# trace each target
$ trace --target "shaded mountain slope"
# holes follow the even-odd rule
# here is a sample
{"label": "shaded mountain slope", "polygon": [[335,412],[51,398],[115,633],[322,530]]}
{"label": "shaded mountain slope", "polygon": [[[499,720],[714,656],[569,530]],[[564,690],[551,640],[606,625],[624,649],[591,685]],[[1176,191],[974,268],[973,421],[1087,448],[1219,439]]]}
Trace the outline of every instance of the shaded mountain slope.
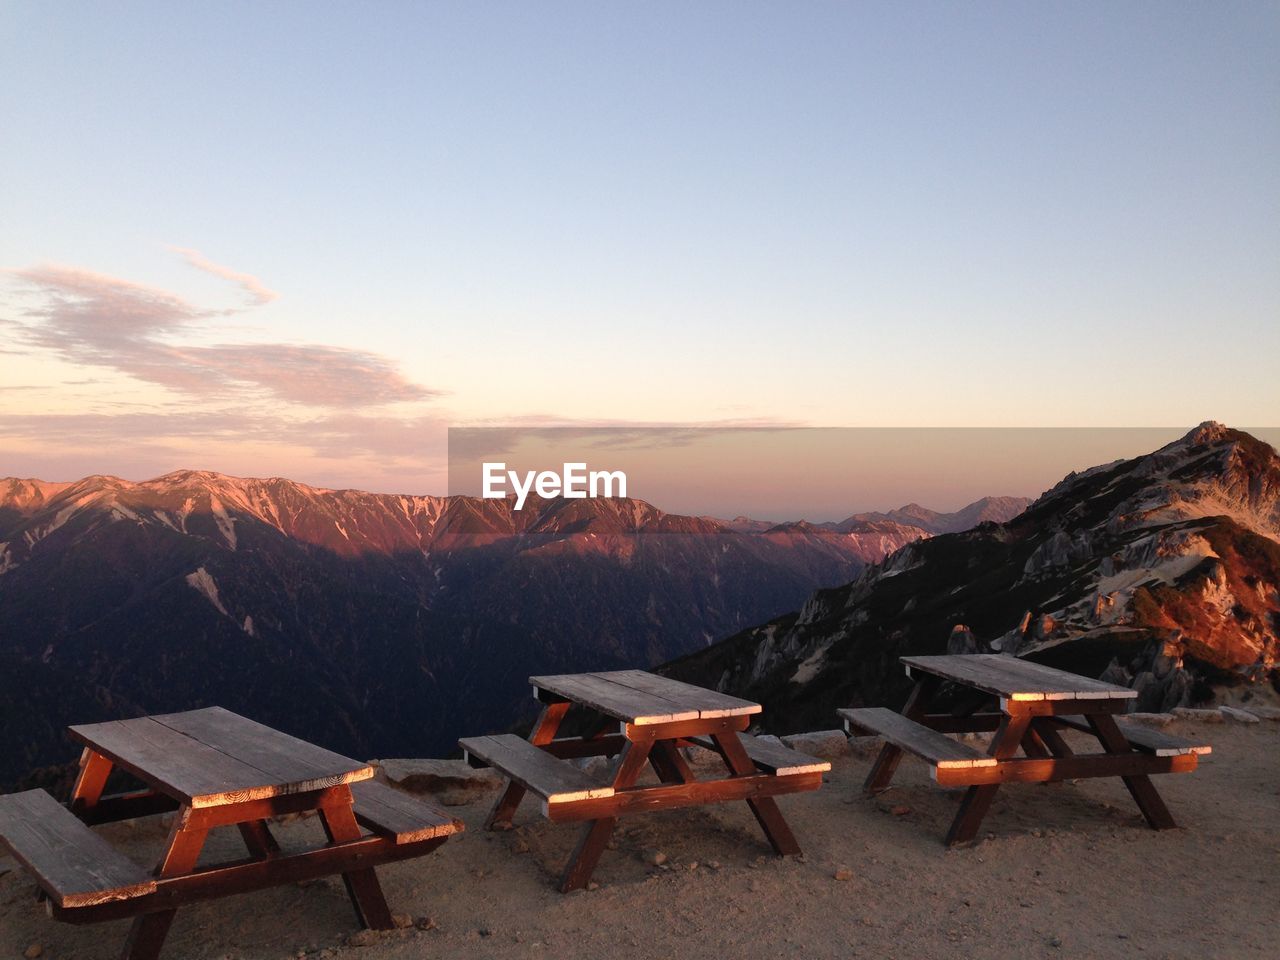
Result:
{"label": "shaded mountain slope", "polygon": [[244,479],[197,471],[182,471],[142,483],[97,476],[70,483],[0,479],[0,712],[5,748],[0,754],[0,782],[75,755],[61,733],[66,724],[218,703],[356,756],[445,754],[459,734],[506,728],[528,705],[526,678],[533,673],[652,665],[695,649],[797,605],[817,586],[847,581],[865,565],[925,534],[919,528],[885,524],[843,533],[801,524],[767,525],[762,533],[740,532],[719,521],[671,515],[638,500],[533,500],[520,512],[509,501],[384,495],[310,487],[282,479]]}

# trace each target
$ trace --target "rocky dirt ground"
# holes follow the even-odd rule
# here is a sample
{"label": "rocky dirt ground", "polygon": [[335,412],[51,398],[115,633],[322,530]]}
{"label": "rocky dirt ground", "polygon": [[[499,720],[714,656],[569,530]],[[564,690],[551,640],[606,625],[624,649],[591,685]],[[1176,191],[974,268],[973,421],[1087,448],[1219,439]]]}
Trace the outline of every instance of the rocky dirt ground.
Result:
{"label": "rocky dirt ground", "polygon": [[[1271,958],[1277,956],[1276,905],[1280,897],[1280,723],[1237,724],[1178,719],[1169,732],[1207,738],[1215,750],[1196,773],[1156,781],[1183,828],[1159,834],[1146,828],[1119,780],[1004,788],[985,823],[985,840],[965,849],[945,850],[940,841],[960,794],[937,789],[922,764],[906,760],[891,791],[870,800],[858,789],[871,761],[865,754],[840,757],[823,790],[781,801],[806,854],[798,860],[772,857],[744,803],[625,819],[596,873],[597,888],[563,897],[551,886],[579,828],[547,824],[527,802],[510,833],[485,833],[481,827],[492,793],[448,795],[469,830],[426,858],[379,868],[388,900],[409,927],[389,933],[359,933],[339,879],[329,879],[187,907],[179,913],[164,954],[168,958],[270,960],[302,957],[380,960],[395,958],[728,958],[761,956],[823,958],[988,958],[1029,957]],[[81,927],[52,923],[33,899],[31,882],[10,861],[0,860],[0,957],[108,958],[117,956],[128,922]],[[155,858],[165,835],[160,817],[102,830],[142,863]],[[284,845],[313,842],[321,829],[313,819],[280,827]],[[243,855],[236,832],[210,842],[210,857]]]}

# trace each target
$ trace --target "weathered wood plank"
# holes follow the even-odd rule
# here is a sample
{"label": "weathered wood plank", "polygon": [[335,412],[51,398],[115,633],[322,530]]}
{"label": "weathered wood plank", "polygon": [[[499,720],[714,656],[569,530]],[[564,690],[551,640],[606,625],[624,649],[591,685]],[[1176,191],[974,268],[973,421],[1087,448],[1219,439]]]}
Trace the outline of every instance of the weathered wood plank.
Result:
{"label": "weathered wood plank", "polygon": [[[779,776],[830,771],[831,766],[830,762],[818,759],[778,744],[761,740],[755,736],[742,735],[739,739],[748,756],[756,767]],[[711,750],[717,750],[714,740],[709,737],[692,737],[689,741],[700,747]]]}
{"label": "weathered wood plank", "polygon": [[664,698],[640,691],[592,674],[566,674],[560,675],[530,677],[530,681],[536,690],[547,691],[625,722],[637,725],[698,719],[698,709],[679,708]]}
{"label": "weathered wood plank", "polygon": [[13,857],[31,872],[56,906],[68,910],[143,896],[156,890],[155,878],[148,871],[118,852],[43,790],[38,789],[0,797],[0,844],[7,848]]}
{"label": "weathered wood plank", "polygon": [[600,783],[567,761],[554,757],[546,751],[515,735],[501,735],[460,739],[459,744],[470,758],[474,757],[493,767],[529,791],[537,795],[553,806],[583,799],[612,796],[613,787]]}
{"label": "weathered wood plank", "polygon": [[745,731],[750,724],[752,717],[745,715],[732,716],[639,725],[621,724],[621,730],[624,738],[633,740],[643,736],[649,736],[661,740],[676,740],[696,736],[731,731],[739,732]]}
{"label": "weathered wood plank", "polygon": [[154,788],[190,806],[214,805],[224,796],[272,796],[269,777],[261,771],[156,722],[148,717],[69,727],[71,735]]}
{"label": "weathered wood plank", "polygon": [[640,725],[737,716],[747,716],[761,712],[761,705],[715,691],[637,670],[530,677],[535,690],[571,700],[629,724]]}
{"label": "weathered wood plank", "polygon": [[762,705],[716,691],[639,670],[598,672],[593,675],[647,694],[663,698],[679,708],[697,710],[699,718],[709,718],[756,714],[762,711]]}
{"label": "weathered wood plank", "polygon": [[301,792],[369,779],[373,774],[372,767],[219,707],[202,709],[152,717],[159,723],[256,768],[274,778],[283,793]]}
{"label": "weathered wood plank", "polygon": [[[1212,753],[1212,747],[1150,728],[1131,723],[1117,722],[1119,728],[1128,742],[1136,749],[1159,756],[1173,756],[1187,754],[1207,755]],[[1083,716],[1059,716],[1052,721],[1072,729],[1092,734],[1093,730]]]}
{"label": "weathered wood plank", "polygon": [[68,923],[81,924],[123,919],[138,914],[282,885],[332,875],[341,871],[344,865],[354,863],[371,866],[411,859],[429,853],[445,842],[442,838],[396,846],[388,837],[368,836],[350,843],[338,843],[299,853],[291,853],[269,860],[243,860],[200,869],[186,876],[157,880],[155,892],[134,900],[116,901],[76,910],[65,910],[55,905],[53,917]]}
{"label": "weathered wood plank", "polygon": [[1133,689],[1051,667],[1021,658],[991,654],[982,656],[991,658],[989,662],[999,665],[1014,676],[1023,677],[1032,690],[1038,689],[1045,694],[1045,699],[1078,699],[1082,700],[1103,699],[1134,699],[1138,693]]}
{"label": "weathered wood plank", "polygon": [[549,819],[557,822],[591,820],[712,803],[739,801],[759,797],[776,796],[819,789],[822,785],[822,774],[817,772],[784,777],[765,774],[655,786],[646,786],[614,792],[612,796],[579,800],[570,803],[546,805],[544,812]]}
{"label": "weathered wood plank", "polygon": [[354,812],[357,821],[372,831],[389,836],[398,844],[413,843],[433,838],[450,836],[465,829],[463,822],[450,816],[422,799],[408,795],[385,784],[373,781],[354,784],[351,789],[354,800]]}
{"label": "weathered wood plank", "polygon": [[995,759],[887,708],[874,707],[870,708],[846,708],[836,711],[847,725],[879,735],[894,746],[916,755],[940,768],[964,768],[995,765]]}
{"label": "weathered wood plank", "polygon": [[[372,778],[372,768],[288,736],[229,712],[195,711],[204,716],[191,720],[191,729],[199,730],[206,740],[226,739],[225,747],[215,745],[175,728],[184,725],[183,713],[70,727],[72,736],[159,791],[195,808],[303,792]],[[296,762],[286,762],[281,753],[285,743],[298,746],[300,759]],[[319,767],[314,758],[322,755],[332,759]],[[263,730],[272,734],[259,742],[254,737]]]}
{"label": "weathered wood plank", "polygon": [[1160,757],[1135,752],[1126,754],[1077,754],[1071,757],[1039,759],[1021,758],[1004,759],[994,766],[966,768],[939,768],[934,778],[940,786],[965,786],[1014,782],[1049,782],[1054,780],[1120,776],[1143,776],[1151,774],[1192,772],[1196,767],[1198,758],[1195,754]]}
{"label": "weathered wood plank", "polygon": [[918,656],[900,658],[910,675],[917,671],[945,678],[1012,701],[1116,699],[1130,699],[1137,696],[1135,690],[1080,676],[1014,657],[997,654],[968,654],[964,655]]}
{"label": "weathered wood plank", "polygon": [[1129,700],[1117,698],[1080,700],[1082,699],[1071,699],[1010,700],[1006,698],[999,698],[1000,710],[1006,714],[1033,717],[1048,717],[1087,713],[1092,715],[1105,714],[1123,714],[1128,712]]}

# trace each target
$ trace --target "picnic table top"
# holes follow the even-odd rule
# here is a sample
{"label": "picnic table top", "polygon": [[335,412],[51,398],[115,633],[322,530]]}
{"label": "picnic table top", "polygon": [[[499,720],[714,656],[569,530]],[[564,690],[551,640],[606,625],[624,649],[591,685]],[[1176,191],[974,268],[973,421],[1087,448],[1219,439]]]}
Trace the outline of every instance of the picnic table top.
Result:
{"label": "picnic table top", "polygon": [[159,791],[190,807],[208,807],[316,790],[373,778],[372,767],[276,730],[217,706],[185,712],[69,727],[71,736]]}
{"label": "picnic table top", "polygon": [[638,670],[617,671],[530,677],[530,682],[535,688],[583,705],[631,725],[643,725],[754,714],[762,710],[759,704],[679,681]]}
{"label": "picnic table top", "polygon": [[901,661],[909,669],[931,674],[1014,701],[1131,699],[1138,695],[1135,690],[1078,675],[1014,657],[1000,654],[963,654],[955,655],[901,657]]}

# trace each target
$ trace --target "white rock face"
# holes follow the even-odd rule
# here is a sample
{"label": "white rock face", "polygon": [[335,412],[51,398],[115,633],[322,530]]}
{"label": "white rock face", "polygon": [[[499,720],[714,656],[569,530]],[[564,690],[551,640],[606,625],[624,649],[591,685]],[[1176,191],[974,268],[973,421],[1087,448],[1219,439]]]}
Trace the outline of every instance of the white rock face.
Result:
{"label": "white rock face", "polygon": [[850,750],[848,739],[842,730],[833,729],[783,736],[781,740],[782,744],[801,753],[821,759],[834,759],[848,755]]}
{"label": "white rock face", "polygon": [[1224,715],[1219,709],[1211,709],[1179,707],[1171,711],[1174,715],[1183,720],[1192,720],[1209,723],[1223,723],[1225,719]]}
{"label": "white rock face", "polygon": [[200,593],[224,616],[229,616],[228,612],[220,599],[217,583],[204,567],[200,567],[194,572],[185,577],[187,584]]}
{"label": "white rock face", "polygon": [[495,790],[502,784],[503,777],[491,768],[473,768],[463,760],[419,759],[385,759],[374,761],[379,778],[409,792],[422,793],[437,793],[449,790]]}
{"label": "white rock face", "polygon": [[1226,719],[1236,723],[1255,724],[1260,722],[1259,717],[1248,711],[1225,705],[1219,708],[1222,714]]}

